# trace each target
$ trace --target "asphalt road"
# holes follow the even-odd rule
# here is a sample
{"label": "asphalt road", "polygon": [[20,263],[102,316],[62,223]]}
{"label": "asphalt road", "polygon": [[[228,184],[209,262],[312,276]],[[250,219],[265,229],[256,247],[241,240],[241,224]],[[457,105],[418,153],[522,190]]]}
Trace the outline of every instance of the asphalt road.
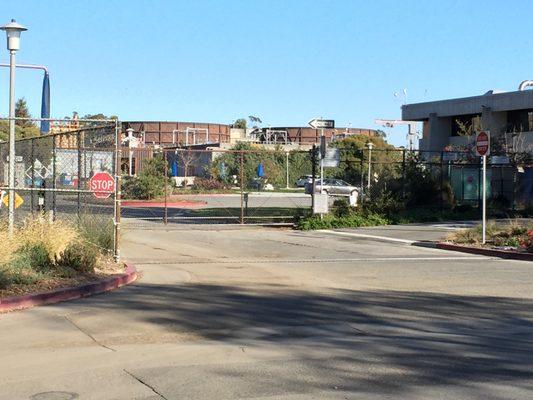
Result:
{"label": "asphalt road", "polygon": [[[228,227],[166,230],[155,224],[152,229],[125,231],[123,255],[145,273],[136,284],[105,295],[0,316],[0,399],[328,399],[532,399],[533,387],[533,275],[532,263],[494,259],[330,232],[304,232],[246,227],[237,229]],[[418,236],[441,230],[440,235],[453,227],[420,227]],[[374,230],[372,236],[387,236]]]}

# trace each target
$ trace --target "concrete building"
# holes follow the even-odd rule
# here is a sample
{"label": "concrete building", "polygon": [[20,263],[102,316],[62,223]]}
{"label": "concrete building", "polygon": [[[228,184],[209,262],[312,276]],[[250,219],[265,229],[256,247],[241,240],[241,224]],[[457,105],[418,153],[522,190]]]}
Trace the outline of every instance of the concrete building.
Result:
{"label": "concrete building", "polygon": [[403,105],[402,108],[402,120],[407,121],[420,121],[423,125],[423,135],[419,143],[419,149],[424,150],[440,151],[449,146],[459,147],[468,145],[471,140],[465,133],[471,133],[479,129],[490,130],[492,142],[499,139],[504,134],[508,140],[519,141],[520,151],[531,151],[533,144],[533,90],[524,90],[526,86],[533,85],[526,81],[520,86],[521,90],[509,92],[500,92],[490,91],[483,95],[470,97]]}

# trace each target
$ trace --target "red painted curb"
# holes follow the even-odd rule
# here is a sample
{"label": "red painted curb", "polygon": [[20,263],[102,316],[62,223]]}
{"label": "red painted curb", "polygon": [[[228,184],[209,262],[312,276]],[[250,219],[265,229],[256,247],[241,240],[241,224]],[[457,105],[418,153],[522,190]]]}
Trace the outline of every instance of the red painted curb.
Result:
{"label": "red painted curb", "polygon": [[85,284],[78,286],[59,289],[51,291],[25,295],[21,296],[17,296],[0,299],[0,313],[5,312],[24,309],[36,306],[56,303],[68,300],[72,300],[97,294],[113,290],[133,282],[137,279],[138,275],[136,268],[132,265],[126,264],[126,269],[124,273],[118,276],[111,277],[103,280]]}
{"label": "red painted curb", "polygon": [[448,243],[437,243],[436,248],[445,250],[449,250],[462,252],[472,254],[484,255],[488,256],[527,261],[533,261],[533,254],[529,253],[524,253],[504,250],[490,249],[471,247],[459,245]]}
{"label": "red painted curb", "polygon": [[[121,205],[124,207],[129,207],[133,208],[137,207],[148,208],[165,208],[165,202],[155,202],[133,201],[121,201]],[[169,202],[166,204],[167,208],[196,208],[205,206],[208,203],[204,202],[196,202],[184,201],[182,202]]]}

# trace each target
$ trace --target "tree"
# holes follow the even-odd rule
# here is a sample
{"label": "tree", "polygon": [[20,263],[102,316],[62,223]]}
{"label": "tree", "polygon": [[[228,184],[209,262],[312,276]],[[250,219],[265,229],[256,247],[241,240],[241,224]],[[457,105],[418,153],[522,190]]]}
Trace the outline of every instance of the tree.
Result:
{"label": "tree", "polygon": [[83,119],[118,119],[118,117],[114,115],[106,116],[106,115],[102,113],[97,113],[99,114],[87,114],[80,118]]}
{"label": "tree", "polygon": [[[15,125],[15,136],[17,140],[19,139],[40,136],[40,131],[36,124],[32,121],[28,120],[16,120]],[[22,118],[31,118],[27,104],[24,98],[20,98],[15,105],[15,116]],[[0,120],[0,141],[9,141],[9,120]]]}
{"label": "tree", "polygon": [[236,120],[233,125],[235,129],[246,129],[247,127],[247,123],[246,119],[242,118],[240,118]]}
{"label": "tree", "polygon": [[[16,101],[15,108],[15,116],[19,118],[31,118],[31,115],[27,106],[26,99],[23,97]],[[34,123],[30,120],[18,120],[14,123],[18,126],[23,127],[29,127],[34,126]]]}
{"label": "tree", "polygon": [[259,117],[251,115],[248,117],[250,121],[253,126],[254,129],[258,128],[258,124],[261,124],[262,122],[262,121]]}
{"label": "tree", "polygon": [[391,161],[396,161],[395,158],[401,153],[394,151],[395,147],[389,144],[381,137],[377,136],[355,135],[351,135],[345,139],[331,143],[331,146],[339,148],[341,157],[340,164],[338,168],[326,170],[326,175],[345,180],[350,183],[355,184],[359,184],[363,175],[364,177],[368,170],[368,151],[367,142],[373,143],[372,162],[374,164],[373,171],[379,175],[381,175],[392,168]]}

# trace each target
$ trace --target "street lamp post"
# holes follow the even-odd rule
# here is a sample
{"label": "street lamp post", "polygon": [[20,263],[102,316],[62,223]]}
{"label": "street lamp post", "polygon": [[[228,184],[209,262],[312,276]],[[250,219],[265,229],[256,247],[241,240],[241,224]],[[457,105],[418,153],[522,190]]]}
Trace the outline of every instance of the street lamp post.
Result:
{"label": "street lamp post", "polygon": [[5,31],[7,39],[7,48],[10,53],[10,76],[9,99],[9,178],[8,183],[9,189],[9,202],[8,206],[9,210],[9,234],[12,235],[14,230],[15,208],[15,194],[14,190],[15,184],[15,160],[16,156],[15,149],[15,89],[15,52],[20,49],[20,38],[21,32],[28,30],[13,19],[12,18],[11,22],[1,27],[0,29]]}
{"label": "street lamp post", "polygon": [[368,164],[368,181],[367,183],[368,195],[370,194],[371,180],[371,154],[373,146],[373,142],[369,142],[365,145],[367,145],[369,151]]}

